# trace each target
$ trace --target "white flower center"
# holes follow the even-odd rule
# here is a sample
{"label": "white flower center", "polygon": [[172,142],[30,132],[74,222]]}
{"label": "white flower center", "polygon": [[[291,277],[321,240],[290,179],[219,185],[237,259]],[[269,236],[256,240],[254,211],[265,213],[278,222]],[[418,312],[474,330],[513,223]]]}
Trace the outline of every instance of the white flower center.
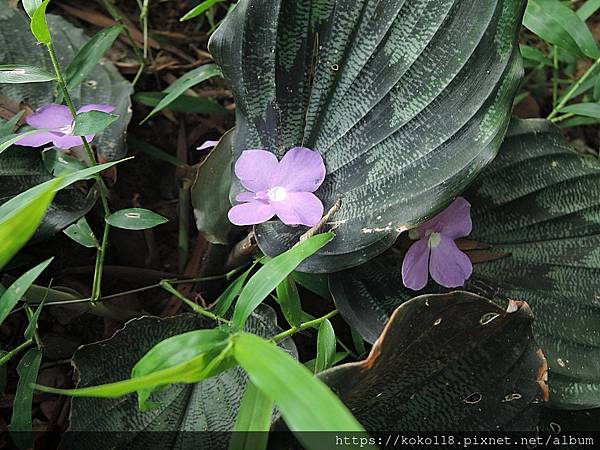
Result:
{"label": "white flower center", "polygon": [[428,244],[430,248],[435,248],[440,245],[441,239],[441,234],[439,233],[433,232],[435,233],[431,233],[429,237]]}
{"label": "white flower center", "polygon": [[278,186],[272,188],[267,191],[267,196],[269,200],[275,202],[279,202],[283,201],[287,199],[288,193],[286,189],[282,187]]}
{"label": "white flower center", "polygon": [[72,134],[74,130],[74,126],[75,126],[74,122],[69,125],[67,125],[58,129],[57,131],[66,135],[72,135]]}

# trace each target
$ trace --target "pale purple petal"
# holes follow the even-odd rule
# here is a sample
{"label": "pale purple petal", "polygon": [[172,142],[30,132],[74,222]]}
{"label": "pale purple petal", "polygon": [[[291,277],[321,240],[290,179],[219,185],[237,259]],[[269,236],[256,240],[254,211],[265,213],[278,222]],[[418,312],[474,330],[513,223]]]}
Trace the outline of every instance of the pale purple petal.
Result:
{"label": "pale purple petal", "polygon": [[49,143],[59,136],[58,135],[50,132],[42,132],[36,133],[25,137],[16,142],[16,145],[31,147],[38,147]]}
{"label": "pale purple petal", "polygon": [[44,128],[49,129],[56,129],[71,125],[73,121],[73,117],[67,106],[56,104],[49,104],[40,108],[26,118],[26,123],[35,128],[42,129]]}
{"label": "pale purple petal", "polygon": [[441,239],[439,245],[431,248],[431,255],[429,264],[429,268],[432,278],[439,284],[449,288],[453,288],[463,286],[465,282],[472,274],[472,264],[468,256],[459,249],[451,238],[441,235]]}
{"label": "pale purple petal", "polygon": [[107,113],[112,113],[115,109],[115,107],[109,104],[89,104],[80,108],[77,112],[78,114],[91,111],[93,110],[95,111],[99,111]]}
{"label": "pale purple petal", "polygon": [[305,225],[311,227],[317,224],[323,216],[324,208],[322,203],[314,194],[307,192],[289,192],[286,200],[277,202],[271,202],[272,207],[279,218],[285,225]]}
{"label": "pale purple petal", "polygon": [[428,279],[428,275],[430,251],[427,239],[422,239],[412,244],[404,258],[402,266],[402,274],[403,284],[408,288],[417,291],[422,289],[426,286]]}
{"label": "pale purple petal", "polygon": [[295,147],[286,152],[279,164],[277,171],[272,177],[270,185],[283,187],[290,192],[315,192],[323,182],[326,174],[326,170],[322,156],[318,152],[302,147]]}
{"label": "pale purple petal", "polygon": [[259,201],[254,201],[247,203],[243,203],[235,206],[230,209],[228,215],[229,219],[233,224],[242,226],[247,225],[252,225],[262,223],[268,221],[274,216],[275,212],[271,205],[267,203]]}
{"label": "pale purple petal", "polygon": [[218,145],[219,141],[208,140],[198,147],[197,146],[197,150],[203,150],[214,147]]}
{"label": "pale purple petal", "polygon": [[241,202],[250,202],[254,200],[255,198],[255,193],[251,192],[240,192],[236,197],[236,201]]}
{"label": "pale purple petal", "polygon": [[256,192],[269,189],[271,187],[269,181],[272,175],[276,170],[279,163],[276,156],[272,153],[264,150],[246,150],[241,155],[236,162],[235,167],[235,173],[243,186],[250,191]]}
{"label": "pale purple petal", "polygon": [[472,223],[470,215],[471,204],[463,197],[459,197],[443,211],[419,227],[420,232],[424,232],[427,230],[432,230],[450,238],[455,239],[468,236],[472,230]]}
{"label": "pale purple petal", "polygon": [[[80,136],[64,135],[60,136],[56,135],[53,140],[54,146],[61,149],[68,149],[79,146],[83,145],[82,139]],[[89,143],[89,138],[88,141]]]}

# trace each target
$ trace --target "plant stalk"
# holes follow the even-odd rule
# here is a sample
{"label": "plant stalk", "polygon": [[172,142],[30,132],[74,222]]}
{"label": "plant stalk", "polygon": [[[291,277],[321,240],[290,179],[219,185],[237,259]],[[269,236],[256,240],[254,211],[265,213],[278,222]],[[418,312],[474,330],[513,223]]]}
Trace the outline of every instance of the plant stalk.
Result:
{"label": "plant stalk", "polygon": [[[95,302],[100,296],[102,275],[102,271],[104,262],[108,236],[108,229],[109,225],[105,224],[102,243],[97,252],[96,264],[92,289],[92,302]],[[52,43],[47,46],[59,86],[63,94],[64,99],[74,119],[76,118],[77,113],[69,92],[61,70],[56,52]],[[102,179],[100,174],[96,174],[95,178],[98,184],[105,218],[110,215],[110,210],[108,202],[108,190]],[[82,136],[81,139],[85,150],[92,165],[98,165],[96,157],[86,138]]]}
{"label": "plant stalk", "polygon": [[33,338],[31,338],[22,343],[14,349],[8,352],[3,356],[0,359],[0,367],[2,366],[9,361],[20,352],[32,344],[34,343]]}
{"label": "plant stalk", "polygon": [[547,118],[547,119],[552,121],[558,114],[563,107],[571,100],[575,93],[580,87],[591,75],[600,64],[600,57],[594,63],[575,84],[573,84],[564,97],[554,108],[553,110]]}
{"label": "plant stalk", "polygon": [[309,321],[305,322],[301,324],[297,327],[293,327],[287,330],[272,337],[271,340],[277,343],[288,337],[293,335],[308,328],[316,327],[326,320],[327,320],[335,316],[340,312],[336,309],[319,318]]}
{"label": "plant stalk", "polygon": [[184,296],[178,291],[168,282],[168,281],[164,280],[160,282],[160,287],[167,291],[185,303],[195,312],[206,317],[219,322],[230,324],[231,322],[228,320],[218,316],[197,304]]}

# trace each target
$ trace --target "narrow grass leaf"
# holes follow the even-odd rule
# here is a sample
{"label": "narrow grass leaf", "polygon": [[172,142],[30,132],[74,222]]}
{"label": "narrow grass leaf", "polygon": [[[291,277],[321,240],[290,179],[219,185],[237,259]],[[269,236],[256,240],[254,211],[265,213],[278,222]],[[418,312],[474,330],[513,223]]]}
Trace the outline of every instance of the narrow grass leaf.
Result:
{"label": "narrow grass leaf", "polygon": [[520,51],[523,58],[539,63],[543,64],[545,66],[552,66],[552,62],[543,52],[536,48],[526,45],[520,45]]}
{"label": "narrow grass leaf", "polygon": [[233,434],[230,441],[229,450],[266,450],[268,441],[268,433],[271,425],[273,413],[273,400],[262,392],[250,381],[247,385],[246,390],[242,399]]}
{"label": "narrow grass leaf", "polygon": [[[252,334],[240,333],[234,337],[233,355],[241,367],[247,372],[251,382],[266,395],[274,400],[286,423],[292,431],[324,431],[343,430],[349,432],[364,432],[363,428],[346,407],[329,388],[313,375],[309,370],[271,342]],[[296,436],[307,450],[322,448],[322,440],[308,433],[300,433]],[[368,445],[364,448],[374,449]]]}
{"label": "narrow grass leaf", "polygon": [[[133,379],[178,366],[203,355],[205,356],[210,352],[216,352],[215,356],[225,347],[229,335],[225,331],[215,329],[197,330],[182,334],[163,340],[142,357],[132,369],[131,378]],[[148,401],[154,389],[154,387],[137,391],[140,410],[149,410],[158,404]],[[202,359],[208,364],[213,358],[206,358]]]}
{"label": "narrow grass leaf", "polygon": [[51,0],[45,0],[36,8],[32,17],[31,24],[31,30],[33,35],[40,43],[48,45],[52,42],[51,36],[47,22],[46,15],[46,9],[50,1]]}
{"label": "narrow grass leaf", "polygon": [[570,105],[562,108],[560,111],[563,113],[570,113],[582,116],[600,119],[600,103],[580,103],[578,104]]}
{"label": "narrow grass leaf", "polygon": [[288,323],[293,327],[297,327],[301,324],[303,315],[302,312],[300,297],[293,277],[289,274],[276,288],[277,299],[279,304]]}
{"label": "narrow grass leaf", "polygon": [[576,13],[582,21],[586,21],[588,19],[600,9],[600,0],[587,0],[582,6],[577,9]]}
{"label": "narrow grass leaf", "polygon": [[[167,386],[174,383],[196,383],[229,368],[233,367],[233,362],[226,359],[231,355],[231,345],[219,350],[218,348],[198,355],[192,359],[175,366],[130,379],[117,382],[77,389],[59,389],[47,386],[37,385],[36,389],[45,392],[77,397],[115,398],[135,392],[147,392],[163,386]],[[151,402],[146,403],[142,395],[139,400],[141,408],[154,406]]]}
{"label": "narrow grass leaf", "polygon": [[22,0],[23,7],[30,18],[33,17],[34,14],[37,8],[42,4],[42,0]]}
{"label": "narrow grass leaf", "polygon": [[105,219],[108,224],[118,228],[130,230],[142,230],[152,228],[165,223],[169,221],[166,218],[149,210],[141,208],[131,208],[117,211],[112,214]]}
{"label": "narrow grass leaf", "polygon": [[[171,102],[168,107],[171,110],[177,112],[203,114],[207,115],[222,114],[226,113],[228,111],[216,102],[206,99],[183,94]],[[161,92],[141,92],[134,95],[133,99],[141,104],[152,107],[156,106],[169,94]]]}
{"label": "narrow grass leaf", "polygon": [[145,142],[131,135],[129,135],[127,140],[129,148],[137,150],[153,157],[160,160],[167,162],[176,167],[185,167],[186,164],[172,155],[161,149],[151,144]]}
{"label": "narrow grass leaf", "polygon": [[583,55],[593,59],[600,57],[600,51],[594,38],[584,21],[570,8],[557,0],[529,0],[523,22],[526,27],[541,38],[548,42],[559,46],[570,52]]}
{"label": "narrow grass leaf", "polygon": [[56,76],[44,69],[27,65],[0,65],[0,83],[15,84],[45,82],[56,80]]}
{"label": "narrow grass leaf", "polygon": [[27,339],[33,339],[35,334],[37,330],[37,324],[39,320],[40,315],[44,305],[45,299],[44,297],[36,309],[34,313],[30,313],[31,309],[26,304],[26,310],[28,314],[29,323],[24,333],[24,337]]}
{"label": "narrow grass leaf", "polygon": [[44,131],[39,129],[36,129],[25,132],[16,134],[11,134],[11,135],[0,138],[0,154],[15,144],[24,137],[39,133],[39,132]]}
{"label": "narrow grass leaf", "polygon": [[84,136],[97,134],[103,131],[113,123],[119,119],[119,115],[102,112],[103,111],[91,110],[93,111],[84,112],[77,115],[75,119],[75,125],[73,130],[73,134],[79,136]]}
{"label": "narrow grass leaf", "polygon": [[351,327],[351,335],[354,347],[358,356],[363,355],[367,352],[366,351],[364,341],[362,337],[357,331],[354,327]]}
{"label": "narrow grass leaf", "polygon": [[0,123],[0,140],[12,134],[16,128],[19,121],[22,117],[25,111],[21,111],[16,114],[9,120],[4,123]]}
{"label": "narrow grass leaf", "polygon": [[72,90],[78,86],[89,76],[124,28],[122,25],[116,25],[100,31],[85,44],[78,52],[65,71],[65,78],[68,90]]}
{"label": "narrow grass leaf", "polygon": [[33,385],[37,378],[42,357],[42,353],[39,349],[35,348],[29,350],[22,358],[17,367],[17,372],[19,379],[13,405],[13,410],[11,422],[9,426],[11,437],[16,446],[21,449],[27,449],[34,448],[33,441],[32,418]]}
{"label": "narrow grass leaf", "polygon": [[206,12],[210,9],[217,4],[226,1],[224,0],[205,0],[191,10],[182,17],[179,21],[184,21],[189,20],[198,16]]}
{"label": "narrow grass leaf", "polygon": [[233,318],[233,325],[238,330],[242,329],[246,321],[254,310],[287,276],[291,274],[301,262],[320,249],[333,239],[334,233],[324,233],[312,237],[298,244],[289,250],[273,258],[261,267],[255,275],[251,278],[242,291],[234,309]]}
{"label": "narrow grass leaf", "polygon": [[329,368],[332,367],[334,358],[336,351],[336,341],[335,332],[331,323],[329,320],[325,320],[320,324],[317,339],[317,353],[315,367],[315,374]]}
{"label": "narrow grass leaf", "polygon": [[250,268],[241,275],[232,283],[225,290],[216,300],[212,309],[215,315],[222,317],[226,315],[235,299],[240,293],[249,275],[255,266],[253,264],[251,268]]}
{"label": "narrow grass leaf", "polygon": [[53,258],[51,258],[39,264],[22,275],[7,288],[0,298],[0,323],[1,325],[14,307],[23,297],[32,284],[47,267],[52,262]]}
{"label": "narrow grass leaf", "polygon": [[167,107],[187,90],[200,83],[216,76],[220,76],[222,71],[214,64],[208,64],[199,67],[191,71],[184,75],[176,81],[168,88],[164,91],[167,95],[161,100],[151,112],[142,122],[143,123],[161,110]]}
{"label": "narrow grass leaf", "polygon": [[[8,210],[6,215],[0,215],[0,269],[11,260],[14,255],[26,244],[36,231],[42,220],[55,195],[58,184],[58,180],[51,180],[52,182],[43,189],[37,191],[35,195],[31,196],[27,195],[33,188],[19,195],[15,198],[27,196],[27,201],[12,210]],[[4,306],[0,304],[0,309]]]}
{"label": "narrow grass leaf", "polygon": [[125,158],[120,160],[93,166],[56,179],[49,180],[34,187],[14,197],[0,206],[0,224],[8,217],[14,214],[16,211],[32,202],[39,196],[52,188],[56,191],[60,190],[78,181],[92,178],[94,175],[115,165],[133,158]]}
{"label": "narrow grass leaf", "polygon": [[76,222],[76,223],[71,225],[62,231],[62,232],[74,241],[83,246],[89,248],[99,248],[99,243],[93,231],[90,227],[85,217],[83,217]]}

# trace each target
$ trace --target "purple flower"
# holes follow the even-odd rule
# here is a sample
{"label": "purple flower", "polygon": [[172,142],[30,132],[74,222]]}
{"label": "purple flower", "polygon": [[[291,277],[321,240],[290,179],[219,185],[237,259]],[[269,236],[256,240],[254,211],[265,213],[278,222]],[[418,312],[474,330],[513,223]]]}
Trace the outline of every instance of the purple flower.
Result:
{"label": "purple flower", "polygon": [[472,273],[472,264],[468,256],[459,249],[453,240],[468,236],[472,229],[472,223],[470,215],[470,203],[460,196],[449,207],[439,214],[410,232],[411,238],[420,239],[411,246],[405,256],[402,267],[403,285],[413,290],[421,290],[427,284],[429,271],[435,282],[443,286],[451,288],[462,286]]}
{"label": "purple flower", "polygon": [[[82,145],[82,137],[73,135],[74,125],[74,119],[68,107],[63,105],[55,104],[49,104],[40,108],[26,118],[26,123],[34,128],[44,130],[40,132],[24,137],[15,144],[22,146],[37,147],[53,142],[53,145],[61,149],[67,149]],[[115,109],[113,106],[105,104],[90,104],[78,109],[77,114],[94,110],[110,113]],[[94,134],[86,136],[86,141],[91,142],[95,136]]]}
{"label": "purple flower", "polygon": [[263,150],[245,150],[235,164],[235,173],[241,183],[249,192],[242,192],[235,199],[242,203],[235,206],[229,211],[228,217],[234,225],[250,225],[266,222],[276,215],[287,225],[298,225],[315,226],[323,216],[323,203],[313,194],[324,181],[326,170],[322,157],[318,152],[302,147],[296,147],[289,150],[279,162],[273,153]]}

